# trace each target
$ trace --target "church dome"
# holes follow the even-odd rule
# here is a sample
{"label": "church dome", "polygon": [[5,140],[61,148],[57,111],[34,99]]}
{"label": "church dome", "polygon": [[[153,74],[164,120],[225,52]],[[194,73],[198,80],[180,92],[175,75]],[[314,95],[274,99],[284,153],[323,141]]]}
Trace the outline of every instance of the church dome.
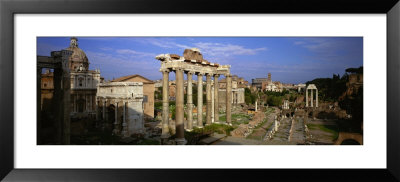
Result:
{"label": "church dome", "polygon": [[77,44],[78,39],[74,37],[71,38],[70,47],[66,48],[66,50],[68,50],[73,51],[73,52],[69,59],[70,69],[70,70],[77,71],[77,70],[86,71],[89,69],[89,62],[87,57],[84,51],[78,47],[78,42]]}

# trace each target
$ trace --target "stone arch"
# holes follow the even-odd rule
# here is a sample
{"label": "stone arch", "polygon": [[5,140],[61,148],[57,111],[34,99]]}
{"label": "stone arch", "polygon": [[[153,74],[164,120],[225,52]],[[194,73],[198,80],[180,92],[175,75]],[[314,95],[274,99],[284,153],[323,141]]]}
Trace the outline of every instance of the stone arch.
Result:
{"label": "stone arch", "polygon": [[341,132],[339,132],[339,134],[338,138],[335,143],[335,145],[340,145],[345,141],[353,140],[360,144],[361,145],[363,145],[363,138],[362,134],[358,133]]}
{"label": "stone arch", "polygon": [[106,113],[107,111],[107,121],[111,123],[113,123],[113,122],[115,119],[115,109],[116,109],[114,104],[110,104],[107,108]]}

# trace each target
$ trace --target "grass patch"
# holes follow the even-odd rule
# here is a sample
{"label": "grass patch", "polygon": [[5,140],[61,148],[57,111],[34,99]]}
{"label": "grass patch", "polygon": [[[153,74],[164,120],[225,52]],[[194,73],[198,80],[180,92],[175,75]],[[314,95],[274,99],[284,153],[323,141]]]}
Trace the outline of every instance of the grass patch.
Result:
{"label": "grass patch", "polygon": [[338,128],[334,126],[330,125],[325,125],[313,124],[309,124],[307,125],[310,130],[319,130],[333,134],[333,140],[336,140],[338,137],[339,131],[338,133]]}
{"label": "grass patch", "polygon": [[189,144],[193,145],[197,144],[197,142],[203,138],[204,138],[213,133],[224,134],[228,136],[231,134],[229,133],[235,129],[236,128],[229,125],[221,124],[212,123],[214,124],[207,125],[202,128],[193,127],[193,131],[187,132],[185,132],[185,138],[187,139],[188,143]]}
{"label": "grass patch", "polygon": [[[244,124],[248,124],[249,122],[252,118],[252,116],[251,115],[239,113],[240,114],[232,114],[231,116],[231,120],[233,125],[239,125],[243,123]],[[219,121],[224,122],[226,122],[226,115],[223,115],[219,117]]]}

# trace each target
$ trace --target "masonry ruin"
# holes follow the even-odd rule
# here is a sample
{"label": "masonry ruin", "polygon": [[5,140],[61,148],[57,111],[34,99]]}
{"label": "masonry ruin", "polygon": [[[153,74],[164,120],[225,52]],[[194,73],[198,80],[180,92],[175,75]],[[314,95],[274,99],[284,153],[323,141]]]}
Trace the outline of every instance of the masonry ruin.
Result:
{"label": "masonry ruin", "polygon": [[[192,86],[192,76],[197,74],[198,100],[197,108],[203,108],[203,76],[206,76],[206,124],[212,124],[212,108],[214,108],[214,122],[218,122],[218,97],[218,79],[220,75],[224,75],[227,81],[226,96],[226,120],[228,124],[231,124],[232,90],[232,76],[230,73],[230,65],[220,65],[216,63],[211,63],[204,59],[199,49],[194,48],[185,50],[182,56],[174,54],[161,54],[155,57],[161,62],[160,72],[161,71],[163,75],[163,89],[162,93],[163,97],[162,126],[162,138],[165,139],[170,136],[169,117],[169,103],[168,92],[169,72],[175,72],[176,76],[176,119],[175,121],[176,143],[182,145],[187,143],[184,137],[184,74],[187,74],[187,105],[188,109],[187,118],[187,130],[192,130],[194,122],[193,119],[193,109]],[[197,117],[196,126],[201,128],[203,125],[202,117]],[[202,116],[202,109],[198,109],[198,116]],[[212,87],[211,80],[212,76],[214,79],[214,89]],[[214,92],[214,99],[212,99],[212,89]]]}
{"label": "masonry ruin", "polygon": [[41,82],[42,70],[43,68],[47,68],[54,69],[53,88],[54,86],[54,95],[51,102],[51,107],[53,108],[54,120],[49,120],[50,130],[55,139],[54,143],[59,144],[70,144],[70,91],[71,93],[70,87],[71,85],[70,72],[68,64],[69,57],[72,55],[72,51],[66,50],[60,51],[52,51],[50,57],[46,56],[37,56],[37,144],[42,144],[44,139],[49,137],[44,135],[43,134],[43,119],[41,115],[42,111],[42,86]]}
{"label": "masonry ruin", "polygon": [[[310,108],[314,107],[314,102],[313,98],[314,100],[313,92],[315,89],[315,95],[316,93],[315,100],[316,98],[315,102],[315,106],[317,109],[318,105],[318,90],[316,86],[314,85],[316,84],[309,84],[306,89],[306,107],[312,107]],[[309,90],[311,92],[310,101],[309,98]],[[310,102],[310,106],[309,104]]]}
{"label": "masonry ruin", "polygon": [[145,128],[144,130],[143,103],[143,82],[109,82],[99,84],[97,95],[97,111],[96,118],[105,121],[104,126],[112,129],[113,135],[118,135],[124,137],[129,137],[135,134],[144,134]]}

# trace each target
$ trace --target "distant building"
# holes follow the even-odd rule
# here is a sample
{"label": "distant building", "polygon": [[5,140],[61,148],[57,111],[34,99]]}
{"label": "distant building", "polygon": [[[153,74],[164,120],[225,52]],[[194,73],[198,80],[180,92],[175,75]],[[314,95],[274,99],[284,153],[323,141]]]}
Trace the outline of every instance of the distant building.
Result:
{"label": "distant building", "polygon": [[136,74],[134,75],[130,75],[117,78],[111,81],[112,82],[142,82],[143,84],[143,97],[144,111],[144,115],[145,119],[149,119],[154,118],[154,98],[155,86],[155,82],[144,77],[140,75]]}
{"label": "distant building", "polygon": [[268,78],[258,78],[252,79],[252,87],[254,87],[258,89],[258,90],[265,91],[281,92],[283,91],[283,87],[282,83],[278,81],[274,82],[273,82],[271,77],[271,73],[268,73]]}
{"label": "distant building", "polygon": [[[242,78],[240,78],[236,75],[235,74],[232,78],[232,103],[235,104],[241,104],[245,103],[245,95],[244,97],[245,88],[248,87],[244,84],[244,79]],[[224,78],[219,81],[219,90],[218,95],[219,99],[219,103],[224,105],[225,103],[226,105],[226,79]]]}
{"label": "distant building", "polygon": [[[101,83],[100,70],[89,70],[89,65],[90,63],[86,55],[83,50],[78,47],[77,38],[73,37],[70,40],[70,46],[64,50],[74,51],[70,57],[69,56],[68,64],[70,72],[71,84],[71,98],[70,96],[71,104],[71,114],[70,112],[71,117],[88,118],[95,118],[96,114],[96,99],[97,85]],[[42,75],[42,97],[44,105],[47,107],[45,102],[53,97],[53,82],[54,74],[48,69],[45,74]]]}
{"label": "distant building", "polygon": [[299,84],[298,84],[294,87],[297,87],[298,92],[300,93],[301,92],[305,92],[306,84],[301,83]]}
{"label": "distant building", "polygon": [[268,78],[254,78],[256,79],[252,79],[252,86],[255,87],[260,90],[263,90],[262,86],[264,81],[264,83],[268,83]]}

